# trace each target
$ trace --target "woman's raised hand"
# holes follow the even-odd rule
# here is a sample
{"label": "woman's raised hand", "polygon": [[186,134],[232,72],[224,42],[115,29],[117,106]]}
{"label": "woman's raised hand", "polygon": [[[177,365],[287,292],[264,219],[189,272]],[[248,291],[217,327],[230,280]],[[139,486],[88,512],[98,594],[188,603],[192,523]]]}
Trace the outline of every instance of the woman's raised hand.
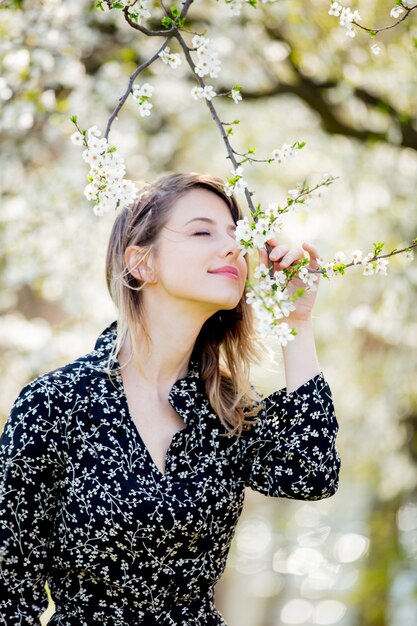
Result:
{"label": "woman's raised hand", "polygon": [[[276,239],[272,238],[267,242],[271,249],[269,255],[265,248],[258,249],[259,255],[259,262],[269,267],[270,262],[273,262],[274,271],[278,271],[290,268],[291,265],[295,264],[307,256],[309,257],[309,262],[305,267],[308,269],[319,269],[318,259],[319,254],[315,247],[309,244],[304,242],[301,247],[296,247],[292,248],[284,244],[279,244]],[[292,322],[298,320],[304,321],[310,320],[317,294],[317,289],[321,275],[318,273],[313,275],[317,277],[313,288],[308,288],[301,297],[295,301],[295,309],[290,316],[281,321]],[[291,295],[301,288],[306,288],[306,284],[298,277],[291,280],[288,290]]]}

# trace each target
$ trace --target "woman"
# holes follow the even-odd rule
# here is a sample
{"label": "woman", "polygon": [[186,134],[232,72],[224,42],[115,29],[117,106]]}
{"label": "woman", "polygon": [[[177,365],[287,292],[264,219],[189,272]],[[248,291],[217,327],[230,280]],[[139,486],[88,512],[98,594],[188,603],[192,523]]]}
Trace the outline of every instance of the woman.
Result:
{"label": "woman", "polygon": [[[3,472],[1,595],[2,623],[10,625],[37,623],[46,604],[44,585],[47,580],[57,608],[50,624],[69,626],[105,624],[113,626],[217,626],[226,624],[213,605],[213,587],[222,573],[247,486],[267,495],[312,500],[331,496],[337,488],[339,461],[334,445],[337,428],[330,392],[317,363],[310,318],[315,292],[298,301],[291,320],[299,336],[284,349],[287,389],[275,392],[261,403],[247,380],[247,367],[257,354],[251,311],[245,300],[244,290],[249,266],[237,247],[233,231],[241,215],[235,200],[226,195],[220,180],[195,174],[167,176],[146,189],[130,208],[123,209],[115,221],[107,253],[107,277],[109,289],[119,312],[118,320],[103,332],[91,353],[32,382],[23,389],[13,408],[2,438]],[[303,249],[289,249],[272,240],[270,258],[279,270],[304,257]],[[317,267],[317,252],[305,244],[312,268]],[[261,252],[261,260],[268,262],[266,252]]]}

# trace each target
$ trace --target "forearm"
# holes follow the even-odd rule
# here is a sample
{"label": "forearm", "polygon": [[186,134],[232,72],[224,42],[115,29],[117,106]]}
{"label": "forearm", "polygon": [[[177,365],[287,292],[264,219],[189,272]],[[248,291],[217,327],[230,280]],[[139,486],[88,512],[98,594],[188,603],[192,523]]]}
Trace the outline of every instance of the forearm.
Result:
{"label": "forearm", "polygon": [[290,320],[290,325],[297,331],[297,335],[294,340],[288,343],[286,347],[283,347],[283,352],[286,382],[287,392],[290,393],[321,372],[320,368],[315,345],[312,320]]}

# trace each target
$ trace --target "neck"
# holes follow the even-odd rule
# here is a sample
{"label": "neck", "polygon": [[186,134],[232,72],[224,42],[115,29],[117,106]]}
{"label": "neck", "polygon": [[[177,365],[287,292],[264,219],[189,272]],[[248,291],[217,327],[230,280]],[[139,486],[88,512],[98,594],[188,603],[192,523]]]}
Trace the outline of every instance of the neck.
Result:
{"label": "neck", "polygon": [[166,399],[173,384],[188,373],[189,361],[198,335],[205,321],[215,312],[194,310],[189,303],[173,306],[162,306],[156,300],[155,305],[148,300],[145,307],[145,323],[149,340],[142,334],[134,348],[135,359],[139,363],[139,368],[131,357],[133,350],[129,339],[119,352],[119,361],[121,366],[125,365],[125,372],[134,383],[135,387],[139,387],[156,398]]}

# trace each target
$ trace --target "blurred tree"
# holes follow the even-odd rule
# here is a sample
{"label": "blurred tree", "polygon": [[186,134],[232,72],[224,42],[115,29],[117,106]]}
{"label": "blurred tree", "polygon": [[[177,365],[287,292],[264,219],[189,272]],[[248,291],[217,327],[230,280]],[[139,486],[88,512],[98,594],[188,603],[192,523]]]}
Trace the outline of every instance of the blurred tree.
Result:
{"label": "blurred tree", "polygon": [[[411,565],[417,554],[415,378],[417,373],[416,266],[402,257],[392,260],[388,277],[363,277],[358,268],[322,285],[315,324],[320,342],[322,366],[333,387],[342,427],[340,443],[343,458],[342,487],[333,499],[310,508],[303,504],[270,501],[250,495],[219,596],[231,625],[270,626],[277,624],[339,624],[343,626],[410,626],[417,584]],[[111,217],[95,218],[82,195],[87,169],[68,139],[73,130],[68,117],[76,113],[83,128],[95,124],[102,128],[127,85],[128,76],[156,50],[161,41],[139,36],[125,23],[120,11],[98,12],[90,1],[35,0],[0,4],[0,140],[3,148],[0,158],[1,217],[0,222],[0,363],[2,382],[0,408],[4,416],[22,385],[29,379],[90,349],[96,335],[116,315],[105,292],[103,264]],[[325,259],[338,250],[369,249],[374,241],[386,241],[387,250],[416,237],[417,154],[415,45],[417,20],[414,13],[401,25],[378,36],[383,52],[376,56],[370,50],[371,39],[363,32],[351,40],[328,13],[328,1],[282,0],[253,9],[246,5],[240,16],[230,17],[224,3],[204,0],[194,3],[189,18],[190,27],[213,38],[224,64],[216,92],[228,91],[237,81],[242,87],[243,102],[218,101],[223,119],[239,119],[233,139],[239,152],[256,145],[260,157],[285,142],[308,140],[304,154],[283,168],[276,165],[248,167],[248,180],[262,202],[281,197],[300,180],[327,172],[341,177],[318,208],[288,216],[283,236],[290,241],[315,240]],[[165,171],[198,170],[229,176],[224,149],[204,104],[192,100],[190,90],[197,83],[184,66],[174,71],[160,63],[146,70],[143,77],[155,86],[152,116],[140,119],[135,102],[126,102],[110,136],[126,159],[129,177],[145,181]],[[365,24],[375,25],[387,23],[392,1],[357,3]],[[253,375],[264,391],[282,384],[282,371],[268,366]]]}

